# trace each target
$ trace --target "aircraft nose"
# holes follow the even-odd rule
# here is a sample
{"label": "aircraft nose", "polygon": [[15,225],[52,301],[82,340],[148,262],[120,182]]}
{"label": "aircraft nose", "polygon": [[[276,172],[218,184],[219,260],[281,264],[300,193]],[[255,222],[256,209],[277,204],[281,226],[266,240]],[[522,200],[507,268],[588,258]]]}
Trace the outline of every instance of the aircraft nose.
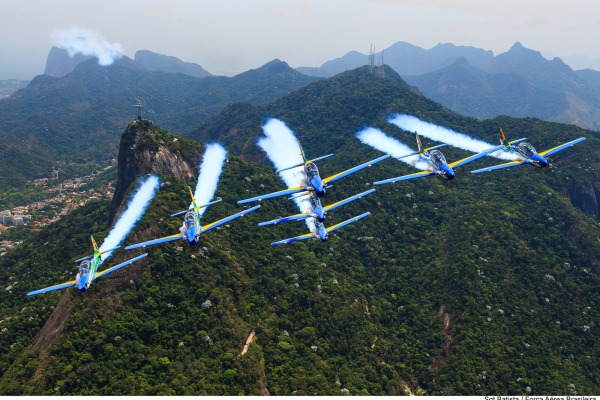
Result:
{"label": "aircraft nose", "polygon": [[197,242],[196,234],[196,230],[195,227],[188,227],[186,234],[187,240],[190,245],[195,245]]}
{"label": "aircraft nose", "polygon": [[453,169],[449,167],[447,167],[444,169],[446,174],[446,179],[451,180],[455,178],[455,173]]}

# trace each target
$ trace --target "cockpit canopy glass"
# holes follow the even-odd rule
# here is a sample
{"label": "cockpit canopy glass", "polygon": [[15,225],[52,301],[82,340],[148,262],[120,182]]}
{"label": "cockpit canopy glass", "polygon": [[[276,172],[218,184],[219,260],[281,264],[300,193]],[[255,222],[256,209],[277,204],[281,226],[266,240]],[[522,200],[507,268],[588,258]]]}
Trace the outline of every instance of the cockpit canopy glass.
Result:
{"label": "cockpit canopy glass", "polygon": [[195,226],[196,222],[194,212],[187,212],[185,216],[185,220],[184,222],[186,227],[188,227]]}
{"label": "cockpit canopy glass", "polygon": [[445,158],[441,152],[437,150],[434,150],[430,152],[431,159],[435,164],[435,165],[439,166],[446,163],[446,159]]}
{"label": "cockpit canopy glass", "polygon": [[315,176],[318,176],[319,174],[318,169],[314,163],[309,163],[305,165],[305,170],[308,178],[310,179]]}
{"label": "cockpit canopy glass", "polygon": [[81,262],[79,269],[79,273],[81,276],[88,275],[90,271],[91,267],[91,264],[89,260],[85,260]]}
{"label": "cockpit canopy glass", "polygon": [[534,147],[530,144],[526,142],[522,142],[518,144],[519,151],[528,156],[530,156],[536,153],[536,151]]}

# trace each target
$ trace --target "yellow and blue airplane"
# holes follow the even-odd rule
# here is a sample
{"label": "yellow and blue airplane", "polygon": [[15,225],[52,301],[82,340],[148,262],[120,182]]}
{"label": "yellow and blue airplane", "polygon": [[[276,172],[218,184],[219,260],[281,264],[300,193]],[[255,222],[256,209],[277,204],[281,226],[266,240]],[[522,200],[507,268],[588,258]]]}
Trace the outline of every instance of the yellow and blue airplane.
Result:
{"label": "yellow and blue airplane", "polygon": [[191,189],[188,187],[192,202],[189,209],[170,215],[175,216],[185,213],[184,221],[179,233],[174,234],[169,236],[140,243],[125,247],[126,250],[131,250],[137,248],[144,247],[177,240],[186,239],[190,246],[196,245],[201,234],[211,230],[228,222],[238,218],[261,207],[258,205],[215,222],[202,226],[200,222],[201,215],[198,211],[207,206],[221,201],[220,199],[201,205],[197,205]]}
{"label": "yellow and blue airplane", "polygon": [[519,159],[506,163],[471,171],[473,173],[477,173],[486,172],[494,170],[513,167],[525,164],[529,164],[539,168],[544,168],[549,164],[546,158],[547,157],[587,139],[584,136],[577,139],[538,153],[532,145],[523,141],[527,138],[523,138],[512,141],[507,140],[502,128],[499,127],[500,145],[492,149],[494,151],[503,150],[511,154],[515,154]]}
{"label": "yellow and blue airplane", "polygon": [[338,180],[372,165],[391,156],[385,155],[375,159],[326,178],[321,178],[317,167],[314,162],[334,155],[330,154],[310,160],[306,159],[305,154],[299,141],[298,143],[303,162],[299,164],[278,170],[277,173],[299,167],[303,167],[306,178],[306,181],[302,185],[276,192],[251,198],[238,201],[238,205],[254,201],[259,201],[270,198],[289,195],[302,192],[314,192],[318,198],[326,195],[326,190],[330,184]]}
{"label": "yellow and blue airplane", "polygon": [[91,239],[94,251],[92,255],[75,260],[76,264],[80,262],[79,271],[74,280],[60,284],[29,292],[26,296],[31,296],[52,291],[68,288],[76,285],[78,289],[81,293],[87,291],[97,277],[98,278],[104,276],[130,264],[147,256],[147,252],[141,255],[117,265],[99,272],[97,270],[102,261],[100,256],[104,253],[112,251],[120,247],[121,246],[110,249],[101,251],[100,252],[92,235]]}
{"label": "yellow and blue airplane", "polygon": [[273,220],[260,223],[257,225],[262,226],[277,224],[283,222],[302,220],[313,218],[319,222],[324,222],[328,213],[339,207],[372,193],[376,190],[371,188],[370,190],[363,192],[327,206],[322,206],[320,199],[315,195],[312,192],[308,194],[311,205],[310,210],[294,215]]}
{"label": "yellow and blue airplane", "polygon": [[306,240],[310,239],[317,238],[324,242],[327,241],[330,233],[347,225],[355,222],[361,219],[370,215],[370,212],[365,212],[365,213],[335,225],[328,228],[321,222],[317,220],[314,221],[316,229],[315,231],[299,236],[271,243],[272,246]]}
{"label": "yellow and blue airplane", "polygon": [[488,149],[484,151],[451,163],[447,162],[442,152],[436,149],[446,145],[443,144],[427,148],[423,148],[419,134],[415,132],[418,147],[418,151],[399,157],[399,159],[411,156],[418,155],[428,164],[428,169],[420,172],[380,181],[373,182],[378,185],[395,182],[414,179],[433,175],[437,175],[447,180],[451,180],[455,178],[455,169],[461,166],[476,160],[499,149],[495,148]]}

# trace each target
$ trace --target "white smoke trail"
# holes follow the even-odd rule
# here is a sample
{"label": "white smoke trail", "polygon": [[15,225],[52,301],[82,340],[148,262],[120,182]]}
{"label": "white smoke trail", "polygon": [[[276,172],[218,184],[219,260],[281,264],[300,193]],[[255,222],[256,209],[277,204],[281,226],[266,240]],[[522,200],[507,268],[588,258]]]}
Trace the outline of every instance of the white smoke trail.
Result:
{"label": "white smoke trail", "polygon": [[[298,147],[298,141],[295,135],[291,129],[287,127],[283,121],[277,119],[271,118],[262,127],[264,133],[266,137],[260,138],[257,143],[266,153],[276,169],[283,169],[298,164],[302,164],[303,160]],[[285,171],[279,172],[280,177],[289,188],[297,186],[303,183],[306,179],[302,166]],[[294,199],[297,205],[302,212],[311,212],[312,208],[310,201],[303,196]],[[310,218],[305,221],[311,232],[316,232],[316,228],[313,220]]]}
{"label": "white smoke trail", "polygon": [[77,53],[87,56],[93,56],[97,58],[99,65],[104,66],[111,65],[117,59],[121,58],[124,54],[120,43],[110,43],[103,38],[96,32],[89,30],[75,27],[57,32],[53,33],[53,41],[61,48],[67,51],[72,58]]}
{"label": "white smoke trail", "polygon": [[[119,246],[141,218],[159,188],[160,180],[157,176],[152,175],[146,179],[139,182],[138,188],[130,200],[125,211],[121,215],[116,223],[100,247],[101,251]],[[112,251],[101,255],[102,262],[111,256]]]}
{"label": "white smoke trail", "polygon": [[[421,136],[457,147],[461,149],[478,153],[495,146],[497,146],[471,137],[465,134],[454,131],[447,128],[423,121],[414,116],[403,114],[397,114],[388,118],[388,122],[393,124],[406,131],[413,132],[418,132]],[[489,155],[504,160],[516,160],[517,156],[501,151],[497,151]]]}
{"label": "white smoke trail", "polygon": [[[383,132],[373,127],[368,127],[363,129],[356,134],[357,138],[363,143],[388,154],[393,157],[397,158],[415,152],[417,149],[412,149],[398,140],[387,135]],[[422,160],[419,155],[409,156],[398,160],[422,170],[426,170],[430,169],[428,163]]]}
{"label": "white smoke trail", "polygon": [[[217,188],[220,176],[227,154],[226,150],[219,144],[214,143],[208,145],[202,159],[202,162],[199,167],[199,174],[194,196],[196,200],[197,205],[205,204],[211,201]],[[200,218],[205,211],[206,208],[205,206],[198,211]]]}

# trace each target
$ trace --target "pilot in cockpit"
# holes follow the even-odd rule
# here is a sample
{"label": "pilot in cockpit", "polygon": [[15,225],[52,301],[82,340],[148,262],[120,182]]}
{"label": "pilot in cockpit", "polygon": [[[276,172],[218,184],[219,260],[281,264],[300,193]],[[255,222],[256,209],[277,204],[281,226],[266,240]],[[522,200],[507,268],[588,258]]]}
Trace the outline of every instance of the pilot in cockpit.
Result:
{"label": "pilot in cockpit", "polygon": [[446,163],[446,159],[445,158],[441,152],[437,150],[434,150],[430,152],[431,159],[435,164],[435,165],[439,166]]}
{"label": "pilot in cockpit", "polygon": [[520,151],[521,152],[527,156],[531,156],[536,153],[536,151],[534,147],[530,144],[526,142],[522,142],[518,144],[518,147]]}
{"label": "pilot in cockpit", "polygon": [[315,164],[313,163],[308,163],[307,165],[306,163],[305,169],[307,176],[309,180],[315,176],[318,176],[319,174],[318,170]]}

